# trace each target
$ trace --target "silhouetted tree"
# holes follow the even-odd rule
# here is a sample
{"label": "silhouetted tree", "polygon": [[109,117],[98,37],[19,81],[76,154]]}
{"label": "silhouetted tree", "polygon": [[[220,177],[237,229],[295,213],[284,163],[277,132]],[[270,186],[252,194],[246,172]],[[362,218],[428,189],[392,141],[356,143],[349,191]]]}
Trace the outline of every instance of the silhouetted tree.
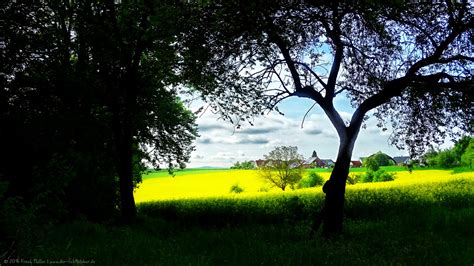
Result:
{"label": "silhouetted tree", "polygon": [[[182,70],[189,83],[200,91],[204,99],[208,101],[215,111],[238,126],[253,115],[261,114],[265,110],[277,110],[276,106],[280,101],[289,97],[301,97],[310,99],[320,106],[335,128],[340,141],[336,163],[330,178],[323,187],[326,197],[325,205],[316,219],[314,231],[323,223],[323,234],[329,236],[340,233],[342,229],[345,186],[354,145],[360,130],[371,111],[385,130],[385,120],[391,120],[394,130],[391,140],[397,147],[408,148],[412,155],[420,152],[429,143],[443,141],[447,135],[455,135],[471,126],[473,90],[472,61],[472,29],[474,25],[472,14],[472,4],[467,1],[456,2],[444,1],[422,4],[406,2],[342,1],[333,2],[317,1],[306,2],[296,1],[280,1],[263,4],[259,2],[241,1],[210,4],[202,8],[199,14],[200,22],[187,34],[182,55],[183,59],[191,62]],[[349,97],[355,110],[350,121],[345,121],[334,107],[334,100],[338,97]],[[447,130],[455,127],[462,130]]]}
{"label": "silhouetted tree", "polygon": [[[34,184],[33,175],[42,181],[53,173],[60,173],[59,181],[46,183],[66,183],[69,176],[74,180],[63,190],[75,195],[87,195],[87,188],[94,188],[99,196],[108,187],[114,199],[119,190],[119,204],[125,221],[132,221],[136,214],[133,192],[134,182],[138,181],[143,165],[142,161],[147,160],[155,165],[166,164],[171,168],[177,164],[183,167],[192,149],[192,141],[197,135],[194,115],[184,107],[177,95],[176,49],[175,44],[183,16],[179,5],[167,5],[154,1],[63,1],[23,3],[19,1],[6,1],[2,6],[5,34],[2,44],[2,62],[0,100],[0,120],[2,127],[0,138],[2,149],[0,176],[12,182],[10,187],[30,195],[37,195],[23,185]],[[107,185],[96,187],[93,183],[103,177],[107,180]],[[91,209],[96,206],[97,202],[89,202]],[[83,191],[78,184],[86,184]],[[112,201],[112,206],[116,206],[117,202]]]}

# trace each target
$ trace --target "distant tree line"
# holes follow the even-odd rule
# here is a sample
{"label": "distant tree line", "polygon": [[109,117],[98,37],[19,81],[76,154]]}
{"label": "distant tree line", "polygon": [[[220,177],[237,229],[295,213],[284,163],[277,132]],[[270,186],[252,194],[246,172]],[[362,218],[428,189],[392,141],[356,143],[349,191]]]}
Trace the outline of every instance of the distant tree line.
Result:
{"label": "distant tree line", "polygon": [[473,165],[474,157],[474,138],[467,136],[462,138],[456,142],[453,148],[441,150],[436,150],[432,147],[422,158],[422,162],[429,166],[435,167],[448,168],[459,166],[464,166],[468,167],[472,169]]}
{"label": "distant tree line", "polygon": [[254,161],[245,161],[241,162],[237,161],[235,164],[230,167],[230,169],[255,169],[256,166]]}

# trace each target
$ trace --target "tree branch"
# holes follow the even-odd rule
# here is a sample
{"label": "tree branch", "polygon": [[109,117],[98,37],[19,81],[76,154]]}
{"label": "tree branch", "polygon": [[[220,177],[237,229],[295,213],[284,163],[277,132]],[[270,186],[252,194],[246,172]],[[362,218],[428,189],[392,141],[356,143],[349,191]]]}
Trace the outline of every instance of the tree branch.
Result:
{"label": "tree branch", "polygon": [[438,46],[437,42],[434,39],[429,32],[426,31],[426,30],[416,23],[414,23],[408,20],[401,20],[399,21],[415,28],[421,32],[426,38],[428,38],[434,48],[437,48]]}
{"label": "tree branch", "polygon": [[[367,112],[387,102],[392,98],[396,96],[400,96],[404,90],[411,84],[415,83],[429,85],[430,87],[461,88],[468,90],[472,89],[473,82],[470,80],[462,82],[458,82],[450,75],[443,72],[425,76],[403,77],[387,82],[382,90],[378,93],[366,99],[355,111],[351,120],[350,129],[354,130],[359,127],[363,120],[363,118]],[[450,82],[444,83],[438,82],[443,79],[448,79]]]}
{"label": "tree branch", "polygon": [[[473,27],[474,21],[472,18],[469,23],[465,25],[460,26],[453,25],[453,29],[449,35],[437,46],[433,54],[417,62],[410,67],[407,72],[406,76],[414,76],[418,70],[419,70],[423,67],[439,62],[443,53],[449,46],[460,34],[464,32],[465,28]],[[453,21],[449,23],[454,23]]]}
{"label": "tree branch", "polygon": [[332,99],[334,95],[335,87],[337,79],[343,58],[344,47],[341,38],[341,34],[339,22],[335,18],[332,24],[333,28],[331,29],[327,23],[323,23],[323,25],[326,29],[328,37],[332,40],[335,47],[335,53],[333,63],[331,67],[331,70],[329,74],[327,85],[325,98]]}
{"label": "tree branch", "polygon": [[[274,74],[276,75],[280,82],[282,86],[288,94],[292,94],[291,93],[286,86],[283,80],[278,72],[276,71],[275,66],[277,63],[273,64],[271,64],[271,67]],[[270,60],[267,55],[267,60],[269,60],[270,62]]]}
{"label": "tree branch", "polygon": [[293,61],[290,54],[283,41],[280,37],[275,34],[271,34],[271,38],[273,41],[279,48],[282,54],[289,69],[295,85],[295,92],[288,95],[288,97],[291,96],[306,97],[315,100],[321,107],[324,103],[324,99],[320,93],[315,90],[312,86],[307,86],[303,87],[300,79],[299,75],[295,66],[295,61]]}
{"label": "tree branch", "polygon": [[271,97],[269,101],[269,107],[268,105],[269,112],[274,109],[276,105],[280,103],[281,101],[290,97],[294,95],[292,94],[288,94],[283,97],[279,98],[278,97],[283,95],[287,93],[285,92],[281,92]]}
{"label": "tree branch", "polygon": [[335,96],[340,93],[347,90],[348,91],[352,91],[359,94],[363,94],[363,92],[353,88],[346,86],[343,87],[343,88],[335,92],[334,95]]}
{"label": "tree branch", "polygon": [[474,57],[466,56],[459,54],[457,55],[445,58],[441,58],[435,61],[437,62],[434,63],[448,63],[459,60],[463,60],[467,61],[474,62]]}
{"label": "tree branch", "polygon": [[387,102],[393,97],[401,95],[402,91],[408,86],[408,82],[406,77],[403,77],[387,82],[384,87],[381,91],[368,98],[357,108],[352,117],[350,123],[349,130],[358,130],[363,121],[365,114],[369,111]]}
{"label": "tree branch", "polygon": [[314,72],[306,63],[295,61],[294,63],[301,65],[307,69],[318,81],[323,87],[325,89],[327,89],[327,85],[319,76],[319,75]]}
{"label": "tree branch", "polygon": [[283,39],[282,41],[281,37],[276,34],[272,33],[270,33],[270,38],[279,48],[281,52],[290,71],[292,77],[294,81],[295,89],[296,90],[298,90],[302,88],[301,81],[293,60],[292,59],[289,51],[285,45]]}
{"label": "tree branch", "polygon": [[314,102],[314,104],[308,109],[303,118],[301,124],[301,128],[303,128],[303,126],[305,119],[308,114],[314,107],[317,103],[318,102]]}

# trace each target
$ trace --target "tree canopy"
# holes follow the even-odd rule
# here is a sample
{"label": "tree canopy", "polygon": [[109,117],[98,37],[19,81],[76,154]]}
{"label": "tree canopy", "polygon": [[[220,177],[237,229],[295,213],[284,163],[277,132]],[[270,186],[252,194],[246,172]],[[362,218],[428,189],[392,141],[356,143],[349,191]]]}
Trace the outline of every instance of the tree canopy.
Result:
{"label": "tree canopy", "polygon": [[[410,147],[412,153],[419,152],[424,144],[442,141],[450,134],[457,134],[449,127],[469,131],[472,97],[472,64],[473,60],[471,43],[473,20],[469,2],[452,3],[445,1],[424,5],[394,1],[381,3],[370,1],[342,1],[331,3],[316,1],[308,3],[278,2],[262,5],[258,1],[243,4],[229,3],[212,4],[200,13],[200,23],[192,29],[184,45],[191,47],[186,54],[189,58],[201,57],[189,65],[185,70],[189,77],[200,76],[192,81],[212,106],[226,118],[237,124],[253,114],[259,114],[266,108],[272,109],[283,99],[293,96],[313,99],[323,109],[342,137],[348,129],[356,130],[370,110],[376,109],[375,115],[380,121],[379,125],[385,129],[385,122],[391,122],[395,131],[391,142],[400,147]],[[350,97],[355,111],[351,121],[345,121],[335,112],[333,102],[335,97]]]}
{"label": "tree canopy", "polygon": [[[175,44],[183,17],[180,5],[168,5],[154,1],[51,1],[35,1],[26,3],[19,1],[2,2],[2,19],[5,24],[2,30],[0,87],[0,145],[2,149],[0,168],[0,178],[9,182],[9,194],[33,200],[45,193],[51,194],[53,198],[68,205],[67,209],[77,212],[89,212],[97,207],[95,214],[100,215],[112,212],[118,204],[123,210],[128,208],[128,215],[134,216],[133,187],[140,179],[141,172],[145,169],[145,161],[157,167],[161,165],[184,167],[193,149],[192,142],[197,134],[194,114],[187,110],[178,97],[177,48]],[[56,201],[50,198],[46,205]]]}

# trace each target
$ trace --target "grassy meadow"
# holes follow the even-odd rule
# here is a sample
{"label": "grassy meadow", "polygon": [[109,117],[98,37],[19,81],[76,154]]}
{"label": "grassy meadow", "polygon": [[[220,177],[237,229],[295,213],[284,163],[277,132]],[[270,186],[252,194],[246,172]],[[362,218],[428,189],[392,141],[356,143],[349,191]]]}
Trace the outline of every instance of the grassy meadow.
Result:
{"label": "grassy meadow", "polygon": [[[267,186],[252,170],[215,170],[205,169],[180,171],[172,178],[165,172],[149,173],[135,193],[140,217],[139,222],[131,226],[113,224],[96,224],[88,222],[75,222],[35,233],[22,251],[31,258],[46,258],[53,259],[72,258],[93,261],[100,265],[473,265],[474,259],[474,172],[428,169],[409,172],[400,168],[386,168],[397,173],[396,181],[347,185],[344,234],[338,239],[309,238],[308,234],[314,213],[323,205],[324,197],[320,187],[306,189],[282,191],[278,189],[271,189],[267,192],[259,192],[260,187]],[[244,190],[241,194],[230,193],[230,187],[237,182]],[[329,170],[316,170],[325,178],[329,177]]]}

